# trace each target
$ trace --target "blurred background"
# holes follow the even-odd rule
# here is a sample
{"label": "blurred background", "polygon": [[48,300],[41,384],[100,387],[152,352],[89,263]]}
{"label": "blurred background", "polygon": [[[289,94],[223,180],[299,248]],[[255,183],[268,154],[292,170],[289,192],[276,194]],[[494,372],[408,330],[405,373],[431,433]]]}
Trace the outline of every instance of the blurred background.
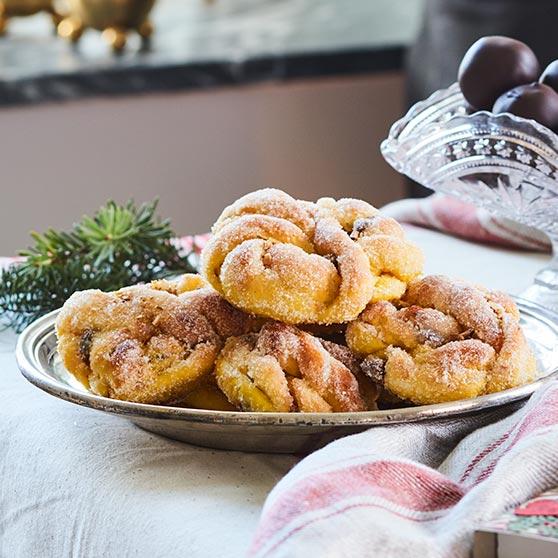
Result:
{"label": "blurred background", "polygon": [[176,232],[183,234],[206,231],[224,206],[246,192],[264,186],[280,187],[297,197],[358,196],[378,206],[406,196],[424,194],[424,190],[406,182],[381,159],[379,144],[410,103],[455,80],[458,62],[472,41],[485,34],[505,34],[526,40],[545,62],[558,56],[551,39],[558,10],[555,0],[220,0],[66,0],[1,0],[0,77],[0,123],[1,183],[0,255],[7,255],[28,244],[28,231],[68,227],[84,213],[91,213],[108,199],[146,201],[159,196],[161,214],[171,218]]}

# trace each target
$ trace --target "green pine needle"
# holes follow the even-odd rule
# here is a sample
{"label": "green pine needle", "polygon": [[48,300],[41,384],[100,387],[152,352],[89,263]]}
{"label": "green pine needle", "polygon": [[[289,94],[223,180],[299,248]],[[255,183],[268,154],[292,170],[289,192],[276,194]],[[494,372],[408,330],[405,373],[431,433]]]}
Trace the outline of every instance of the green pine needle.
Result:
{"label": "green pine needle", "polygon": [[159,220],[156,216],[157,200],[137,207],[132,201],[123,206],[110,201],[92,217],[85,217],[68,232],[61,232],[50,229],[43,234],[31,233],[35,245],[19,253],[26,259],[0,271],[0,319],[4,325],[20,331],[32,321],[50,311],[60,307],[74,291],[95,288],[108,291],[174,274],[194,271],[188,259],[188,254],[182,254],[171,241],[174,235],[168,220]]}

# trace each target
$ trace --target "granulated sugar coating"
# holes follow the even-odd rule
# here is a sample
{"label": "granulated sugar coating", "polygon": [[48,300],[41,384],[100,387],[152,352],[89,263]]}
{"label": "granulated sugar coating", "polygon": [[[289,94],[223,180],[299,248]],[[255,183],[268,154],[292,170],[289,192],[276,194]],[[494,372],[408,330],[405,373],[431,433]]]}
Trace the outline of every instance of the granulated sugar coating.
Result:
{"label": "granulated sugar coating", "polygon": [[294,324],[304,323],[325,324],[342,323],[355,319],[371,300],[389,300],[402,296],[408,282],[422,273],[423,258],[421,251],[404,237],[403,229],[392,219],[380,216],[377,209],[361,200],[324,198],[315,203],[296,200],[280,190],[264,189],[246,195],[224,210],[213,228],[214,235],[202,253],[201,271],[211,285],[236,306],[248,312]]}
{"label": "granulated sugar coating", "polygon": [[513,300],[503,293],[493,292],[441,276],[428,276],[410,283],[402,299],[396,304],[384,301],[370,304],[357,320],[348,325],[346,333],[347,345],[359,355],[381,358],[384,362],[383,379],[384,387],[398,397],[419,404],[427,404],[469,398],[510,388],[532,381],[536,374],[536,361],[519,324],[519,313]]}
{"label": "granulated sugar coating", "polygon": [[[254,329],[256,321],[232,306],[218,294],[194,276],[186,276],[177,282],[159,281],[152,286],[136,286],[109,293],[93,290],[75,293],[63,307],[57,321],[58,349],[66,367],[87,387],[99,395],[139,402],[166,403],[178,401],[196,387],[200,380],[212,372],[216,357],[226,337]],[[197,289],[189,292],[188,288]]]}
{"label": "granulated sugar coating", "polygon": [[219,386],[233,404],[246,411],[309,412],[338,412],[361,411],[368,408],[359,391],[359,383],[349,369],[326,350],[317,338],[292,326],[276,322],[269,322],[263,326],[260,332],[228,339],[216,362],[215,375]]}

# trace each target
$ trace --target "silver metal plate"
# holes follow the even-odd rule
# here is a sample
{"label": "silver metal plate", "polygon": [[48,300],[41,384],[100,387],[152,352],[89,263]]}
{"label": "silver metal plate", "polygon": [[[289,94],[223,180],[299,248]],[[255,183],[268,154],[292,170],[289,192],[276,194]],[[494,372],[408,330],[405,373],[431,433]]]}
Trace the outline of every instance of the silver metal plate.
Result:
{"label": "silver metal plate", "polygon": [[123,415],[140,427],[163,436],[197,445],[221,449],[276,453],[303,453],[316,449],[339,437],[361,431],[374,426],[401,423],[438,420],[465,415],[516,403],[527,398],[544,382],[558,378],[558,315],[526,300],[516,299],[520,309],[523,328],[538,358],[541,374],[537,381],[524,386],[476,398],[442,404],[353,413],[263,413],[214,411],[152,405],[115,400],[95,395],[87,391],[63,366],[57,353],[54,326],[58,311],[50,313],[31,324],[19,337],[16,352],[18,366],[27,380],[47,393],[74,403],[112,414]]}

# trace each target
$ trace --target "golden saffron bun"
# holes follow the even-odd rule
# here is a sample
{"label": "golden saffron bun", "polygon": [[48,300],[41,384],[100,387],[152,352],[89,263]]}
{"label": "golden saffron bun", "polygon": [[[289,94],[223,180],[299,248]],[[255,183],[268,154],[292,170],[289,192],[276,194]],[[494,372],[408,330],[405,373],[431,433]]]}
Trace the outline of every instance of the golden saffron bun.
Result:
{"label": "golden saffron bun", "polygon": [[269,322],[262,327],[260,332],[229,338],[219,356],[215,368],[216,382],[232,404],[246,411],[275,412],[339,412],[362,411],[367,409],[356,378],[347,366],[331,355],[317,338],[293,326],[277,322]]}
{"label": "golden saffron bun", "polygon": [[175,282],[157,282],[152,286],[133,286],[109,293],[93,290],[78,292],[71,296],[60,312],[56,325],[59,352],[67,369],[94,393],[112,398],[147,403],[170,403],[184,398],[200,384],[213,370],[215,360],[226,338],[235,334],[247,332],[254,328],[254,320],[228,303],[217,293],[192,276],[186,276]]}
{"label": "golden saffron bun", "polygon": [[358,319],[348,325],[346,332],[347,345],[357,354],[364,358],[363,367],[375,381],[381,382],[387,391],[397,397],[418,404],[429,404],[469,398],[518,386],[534,380],[537,369],[535,357],[520,327],[518,310],[512,299],[504,293],[492,291],[441,276],[428,276],[411,283],[401,300],[392,302],[383,301],[370,304]]}
{"label": "golden saffron bun", "polygon": [[280,190],[264,189],[246,195],[225,209],[212,229],[213,235],[202,252],[201,272],[210,284],[231,303],[249,313],[293,324],[331,324],[347,322],[356,318],[370,301],[396,299],[404,293],[408,282],[422,273],[423,259],[421,250],[406,239],[402,228],[395,220],[383,216],[372,206],[361,200],[324,198],[315,203],[297,200]]}

